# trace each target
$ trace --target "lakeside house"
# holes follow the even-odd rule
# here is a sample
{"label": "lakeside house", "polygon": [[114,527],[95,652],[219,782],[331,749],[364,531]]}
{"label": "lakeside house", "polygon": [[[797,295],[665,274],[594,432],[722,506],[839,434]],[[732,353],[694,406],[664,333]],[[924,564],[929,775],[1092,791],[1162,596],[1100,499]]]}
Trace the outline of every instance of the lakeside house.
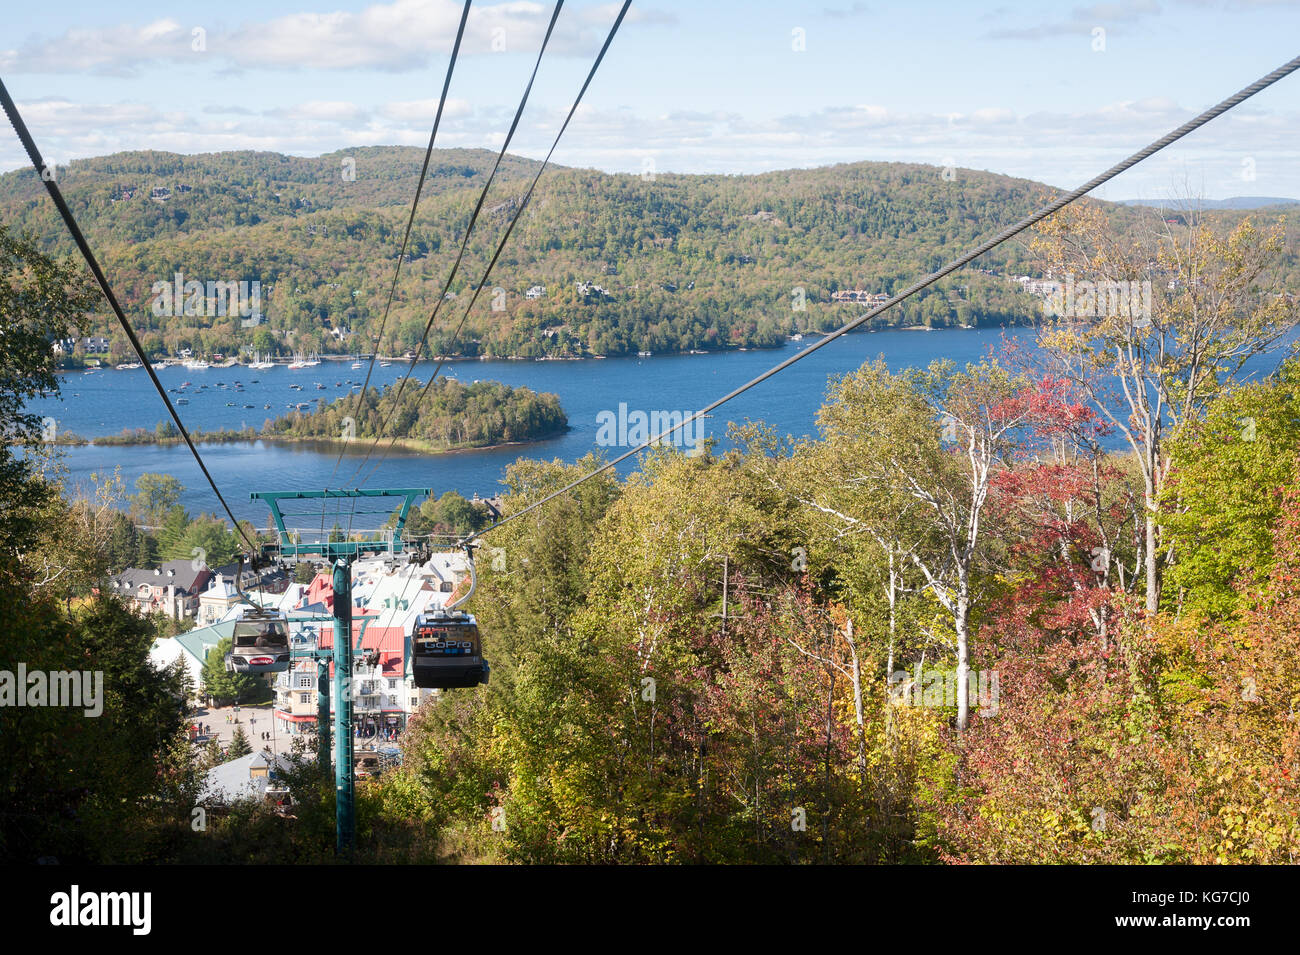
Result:
{"label": "lakeside house", "polygon": [[218,572],[208,582],[207,588],[200,594],[196,620],[200,626],[207,626],[223,620],[234,606],[240,602],[239,593],[235,586],[233,578]]}
{"label": "lakeside house", "polygon": [[1029,294],[1045,298],[1055,295],[1060,291],[1062,286],[1060,282],[1049,278],[1035,278],[1028,276],[1018,276],[1013,280],[1021,285],[1022,289]]}
{"label": "lakeside house", "polygon": [[831,296],[832,303],[852,303],[873,306],[881,305],[888,301],[890,296],[885,293],[875,293],[859,289],[846,289],[833,292]]}
{"label": "lakeside house", "polygon": [[56,354],[72,354],[80,344],[85,353],[103,353],[109,351],[109,341],[107,337],[101,336],[89,336],[79,339],[73,337],[53,341],[53,349]]}

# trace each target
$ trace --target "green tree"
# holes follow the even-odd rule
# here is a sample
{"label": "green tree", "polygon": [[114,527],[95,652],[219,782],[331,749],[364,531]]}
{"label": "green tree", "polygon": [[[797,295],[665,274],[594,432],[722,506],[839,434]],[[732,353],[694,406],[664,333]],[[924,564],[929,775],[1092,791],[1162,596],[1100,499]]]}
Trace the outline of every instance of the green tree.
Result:
{"label": "green tree", "polygon": [[1050,372],[1068,379],[1125,441],[1143,479],[1144,524],[1143,561],[1147,611],[1157,613],[1170,549],[1162,542],[1159,504],[1170,469],[1176,464],[1168,446],[1168,433],[1197,418],[1209,402],[1227,390],[1246,363],[1295,326],[1298,306],[1281,286],[1282,276],[1275,266],[1284,251],[1284,227],[1258,230],[1248,217],[1228,231],[1196,210],[1158,222],[1131,235],[1117,235],[1097,203],[1078,203],[1045,220],[1034,243],[1051,273],[1114,288],[1147,282],[1146,301],[1136,294],[1123,305],[1116,302],[1114,293],[1098,292],[1086,315],[1067,315],[1040,335],[1040,344],[1051,357]]}
{"label": "green tree", "polygon": [[1163,605],[1216,620],[1234,617],[1269,576],[1274,562],[1274,525],[1279,517],[1282,492],[1297,481],[1295,454],[1300,445],[1300,360],[1288,362],[1273,380],[1245,385],[1212,402],[1203,417],[1190,422],[1170,441],[1170,456],[1176,461],[1161,499],[1161,525],[1174,559],[1165,576],[1169,586]]}
{"label": "green tree", "polygon": [[270,688],[258,675],[226,671],[225,658],[231,651],[233,642],[231,638],[223,638],[206,656],[202,670],[203,692],[221,704],[259,701],[269,696]]}
{"label": "green tree", "polygon": [[110,535],[105,556],[110,572],[119,572],[133,565],[140,550],[140,533],[129,517],[120,512],[113,515]]}
{"label": "green tree", "polygon": [[477,507],[457,492],[449,490],[435,501],[431,499],[425,501],[420,508],[421,515],[444,533],[465,534],[478,530],[486,524],[487,511]]}
{"label": "green tree", "polygon": [[252,748],[242,726],[236,728],[232,736],[232,740],[226,751],[226,760],[227,762],[252,753]]}
{"label": "green tree", "polygon": [[217,738],[212,736],[203,746],[198,757],[197,764],[201,771],[206,772],[222,764],[225,760],[225,755]]}
{"label": "green tree", "polygon": [[263,327],[259,327],[253,335],[252,345],[253,349],[257,354],[265,356],[270,356],[276,353],[277,349],[275,338],[267,328]]}
{"label": "green tree", "polygon": [[171,559],[198,558],[201,554],[208,567],[213,568],[225,565],[235,559],[240,552],[240,538],[229,530],[225,522],[204,515],[189,524],[175,548],[164,551],[164,558]]}
{"label": "green tree", "polygon": [[[51,856],[64,863],[138,862],[156,860],[170,827],[181,823],[175,807],[194,804],[195,781],[184,736],[184,690],[172,673],[158,671],[149,660],[155,628],[107,593],[73,608],[67,598],[87,591],[105,572],[116,523],[112,512],[123,495],[116,475],[98,479],[93,496],[65,501],[59,471],[35,447],[44,430],[40,419],[22,410],[26,399],[59,391],[51,342],[66,337],[92,302],[80,271],[41,256],[27,239],[16,239],[0,226],[0,435],[0,633],[0,671],[63,672],[89,675],[80,684],[82,706],[33,706],[4,709],[0,748],[0,860],[25,863]],[[33,452],[20,458],[14,452],[25,445]]]}
{"label": "green tree", "polygon": [[162,525],[171,510],[179,504],[184,488],[180,481],[172,475],[153,473],[143,473],[135,481],[136,492],[132,499],[133,507],[143,523],[156,527]]}
{"label": "green tree", "polygon": [[149,861],[160,849],[160,836],[167,826],[178,822],[169,806],[192,805],[195,781],[185,734],[184,690],[174,673],[158,671],[148,659],[154,636],[153,626],[109,595],[92,601],[72,619],[47,595],[26,593],[17,604],[17,584],[0,574],[0,598],[6,606],[23,606],[23,615],[0,614],[0,668],[14,673],[20,661],[32,670],[97,672],[97,708],[33,707],[5,711],[5,732],[0,733],[0,786],[6,811],[0,815],[0,858],[29,862],[40,856],[54,856],[61,861],[114,862]]}
{"label": "green tree", "polygon": [[42,394],[58,394],[57,360],[51,343],[66,338],[95,300],[80,268],[57,262],[38,251],[34,238],[16,236],[0,224],[0,314],[3,318],[3,332],[0,336],[0,549],[11,559],[31,530],[29,519],[34,510],[51,492],[50,485],[33,480],[40,456],[14,454],[21,447],[33,449],[45,439],[57,436],[58,422],[52,418],[45,421],[24,408],[27,400]]}
{"label": "green tree", "polygon": [[188,557],[190,553],[183,549],[185,535],[192,520],[188,513],[180,504],[174,504],[166,511],[161,528],[157,534],[160,554],[164,560]]}
{"label": "green tree", "polygon": [[[895,555],[907,562],[944,613],[944,635],[956,648],[957,727],[964,730],[969,714],[967,675],[977,610],[993,569],[988,558],[998,539],[987,509],[992,483],[998,472],[1007,470],[1020,440],[1017,431],[1033,421],[1034,406],[1028,384],[990,361],[958,371],[950,362],[935,362],[926,373],[892,374],[881,360],[837,381],[819,419],[830,447],[836,448],[843,466],[833,478],[857,495],[862,487],[879,500],[905,502],[921,514],[933,530],[916,546]],[[868,504],[858,517],[836,507],[822,512],[838,519],[841,532],[869,532],[883,541],[890,541],[892,519]]]}

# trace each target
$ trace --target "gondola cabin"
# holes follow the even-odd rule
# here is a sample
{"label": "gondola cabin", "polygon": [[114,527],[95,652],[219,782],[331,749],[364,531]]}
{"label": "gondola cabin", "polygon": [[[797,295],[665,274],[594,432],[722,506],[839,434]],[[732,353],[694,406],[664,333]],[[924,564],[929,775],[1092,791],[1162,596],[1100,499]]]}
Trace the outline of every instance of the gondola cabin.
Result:
{"label": "gondola cabin", "polygon": [[277,612],[263,612],[249,611],[235,624],[232,649],[226,658],[227,670],[240,673],[263,673],[288,671],[291,661],[288,621],[284,614]]}
{"label": "gondola cabin", "polygon": [[412,635],[412,672],[415,686],[421,688],[463,688],[488,683],[490,666],[483,657],[479,632],[475,618],[463,612],[434,611],[417,616]]}

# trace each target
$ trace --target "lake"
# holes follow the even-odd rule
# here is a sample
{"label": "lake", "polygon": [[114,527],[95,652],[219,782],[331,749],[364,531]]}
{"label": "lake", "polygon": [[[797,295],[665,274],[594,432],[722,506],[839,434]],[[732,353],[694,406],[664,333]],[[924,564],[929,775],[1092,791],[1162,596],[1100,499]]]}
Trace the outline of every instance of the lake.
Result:
{"label": "lake", "polygon": [[[613,457],[627,448],[596,448],[601,412],[618,416],[621,403],[631,412],[693,412],[818,339],[810,336],[776,349],[569,361],[460,361],[445,363],[441,373],[460,381],[491,380],[557,394],[569,419],[570,431],[553,439],[519,446],[434,455],[393,449],[364,487],[425,487],[487,497],[498,492],[506,466],[522,456],[571,462],[596,449]],[[1033,328],[886,330],[846,335],[724,406],[704,423],[703,432],[724,446],[729,421],[760,420],[795,438],[816,433],[815,414],[824,401],[829,379],[883,355],[890,368],[921,367],[938,358],[977,362],[1006,338],[1033,342]],[[353,392],[348,381],[361,382],[366,369],[352,369],[349,361],[324,361],[313,368],[252,370],[245,366],[194,370],[178,366],[158,370],[163,386],[190,400],[177,409],[189,429],[256,428],[301,401],[332,400]],[[204,461],[236,514],[263,526],[268,516],[266,506],[248,499],[248,491],[337,488],[356,485],[356,472],[369,442],[356,441],[336,471],[337,446],[251,442],[201,445]],[[94,438],[137,427],[152,428],[168,414],[143,368],[62,375],[63,398],[30,402],[31,411],[54,418],[60,430]],[[91,472],[110,472],[117,466],[130,489],[141,472],[173,473],[187,487],[182,502],[192,513],[217,511],[219,506],[187,448],[183,445],[62,448],[72,485],[86,487]],[[396,382],[409,363],[396,361],[387,368],[375,367],[372,386]],[[423,382],[433,370],[433,364],[421,362],[413,374]],[[1270,369],[1280,360],[1275,354],[1255,366]],[[636,468],[631,458],[618,468],[625,475]]]}

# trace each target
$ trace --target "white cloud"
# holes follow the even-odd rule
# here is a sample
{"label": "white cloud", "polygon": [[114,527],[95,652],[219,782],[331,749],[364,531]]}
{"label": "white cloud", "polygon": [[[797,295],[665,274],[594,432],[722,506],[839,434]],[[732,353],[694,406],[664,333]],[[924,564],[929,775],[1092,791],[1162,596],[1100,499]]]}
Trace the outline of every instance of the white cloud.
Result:
{"label": "white cloud", "polygon": [[[127,24],[69,30],[59,36],[35,39],[16,49],[0,50],[0,71],[7,73],[91,73],[132,76],[147,68],[179,62],[208,62],[244,70],[339,70],[364,69],[393,72],[422,69],[449,54],[463,8],[459,0],[397,0],[368,6],[357,12],[301,12],[224,29],[199,24],[188,26],[169,18],[141,26]],[[460,52],[467,55],[536,51],[543,37],[553,7],[531,0],[504,0],[490,5],[477,4],[471,10]],[[593,55],[610,27],[620,5],[606,4],[560,14],[547,51],[564,57]],[[673,16],[653,9],[643,11],[633,8],[624,22],[662,25],[674,22]],[[203,51],[193,49],[193,29],[203,29]]]}
{"label": "white cloud", "polygon": [[287,109],[282,108],[268,111],[267,115],[308,120],[330,121],[345,124],[351,124],[364,120],[368,113],[356,104],[340,101],[308,101]]}
{"label": "white cloud", "polygon": [[[439,101],[436,97],[427,99],[389,102],[379,107],[377,112],[385,118],[396,121],[422,123],[426,126],[430,126],[436,116]],[[443,122],[453,119],[466,117],[472,114],[473,110],[467,100],[449,97],[443,109]]]}
{"label": "white cloud", "polygon": [[[864,160],[915,162],[990,170],[1065,186],[1076,186],[1190,117],[1194,112],[1164,97],[1113,103],[1091,111],[1014,113],[1000,108],[982,108],[964,113],[903,113],[870,103],[756,121],[734,112],[681,110],[646,116],[627,110],[584,109],[570,126],[554,158],[560,164],[638,173],[649,156],[660,171],[739,173]],[[301,155],[316,155],[354,146],[382,144],[425,146],[436,100],[422,99],[368,104],[323,100],[252,114],[221,106],[199,107],[190,115],[129,103],[80,105],[56,98],[19,104],[47,156],[60,160],[132,149],[202,152],[237,149],[265,149]],[[1294,165],[1293,131],[1300,116],[1257,110],[1245,104],[1125,176],[1125,183],[1167,183],[1170,169],[1190,162],[1220,195],[1247,194],[1300,195],[1300,172]],[[437,140],[442,147],[496,147],[509,120],[506,110],[471,109],[464,100],[451,101]],[[519,132],[511,151],[540,159],[565,116],[559,109],[534,111]],[[19,168],[25,160],[16,143],[0,141],[0,168]],[[1247,155],[1254,160],[1259,180],[1248,184],[1233,181]],[[1124,195],[1143,192],[1135,184]]]}
{"label": "white cloud", "polygon": [[[1057,37],[1068,35],[1090,35],[1097,26],[1118,33],[1117,26],[1131,24],[1160,14],[1163,10],[1155,0],[1122,0],[1122,2],[1105,2],[1072,9],[1068,18],[1047,22],[1003,28],[991,31],[987,36],[997,39],[1037,39]],[[1008,13],[1006,18],[1011,19],[1013,15]]]}
{"label": "white cloud", "polygon": [[141,26],[123,25],[101,28],[76,28],[53,40],[34,40],[18,49],[0,50],[0,71],[7,73],[96,73],[116,75],[132,75],[145,62],[168,62],[200,55],[192,50],[192,32],[173,19],[163,19]]}

